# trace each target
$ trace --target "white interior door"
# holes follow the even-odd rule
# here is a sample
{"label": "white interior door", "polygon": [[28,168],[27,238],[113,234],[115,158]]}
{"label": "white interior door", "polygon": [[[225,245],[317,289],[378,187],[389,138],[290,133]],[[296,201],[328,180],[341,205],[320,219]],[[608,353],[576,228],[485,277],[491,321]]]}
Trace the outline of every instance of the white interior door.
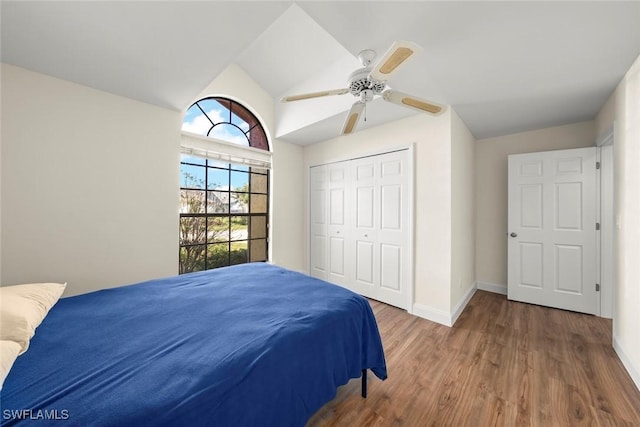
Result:
{"label": "white interior door", "polygon": [[596,272],[597,255],[596,248],[596,147],[514,155],[508,157],[508,299],[592,314],[597,313]]}

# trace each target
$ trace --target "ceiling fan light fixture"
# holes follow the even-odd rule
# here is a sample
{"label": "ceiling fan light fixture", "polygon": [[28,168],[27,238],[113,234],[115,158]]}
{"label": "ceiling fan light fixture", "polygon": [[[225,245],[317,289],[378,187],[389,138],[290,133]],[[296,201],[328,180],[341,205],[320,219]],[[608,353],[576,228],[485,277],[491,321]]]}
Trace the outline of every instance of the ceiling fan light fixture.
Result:
{"label": "ceiling fan light fixture", "polygon": [[361,91],[359,95],[360,97],[360,101],[365,103],[368,102],[372,101],[374,97],[374,91],[370,89],[366,89]]}

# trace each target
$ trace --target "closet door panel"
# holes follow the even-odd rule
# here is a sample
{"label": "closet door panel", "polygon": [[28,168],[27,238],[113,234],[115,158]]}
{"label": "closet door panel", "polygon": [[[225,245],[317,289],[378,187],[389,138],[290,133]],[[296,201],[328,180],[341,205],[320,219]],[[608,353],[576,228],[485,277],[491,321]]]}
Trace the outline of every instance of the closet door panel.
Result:
{"label": "closet door panel", "polygon": [[381,276],[380,287],[385,289],[397,292],[401,292],[401,277],[400,273],[402,254],[401,246],[388,244],[380,244],[381,256]]}
{"label": "closet door panel", "polygon": [[377,250],[376,235],[376,224],[379,220],[379,212],[376,207],[379,202],[379,190],[377,186],[377,162],[375,157],[352,160],[352,167],[355,172],[352,184],[355,197],[354,205],[355,211],[355,218],[351,234],[355,240],[356,259],[355,264],[355,279],[352,290],[371,298],[377,298],[377,288],[379,281],[379,276],[377,266],[379,262],[379,254]]}
{"label": "closet door panel", "polygon": [[371,229],[374,227],[374,186],[364,186],[362,187],[357,187],[356,192],[356,228],[360,229],[364,228]]}
{"label": "closet door panel", "polygon": [[344,277],[345,273],[345,239],[338,237],[333,237],[333,235],[330,239],[330,251],[329,249],[330,257],[330,274],[333,276],[337,276]]}
{"label": "closet door panel", "polygon": [[381,228],[387,230],[400,230],[402,223],[401,218],[402,214],[401,210],[402,208],[402,189],[400,185],[394,184],[389,185],[383,185],[381,188],[381,209],[382,213],[381,218]]}
{"label": "closet door panel", "polygon": [[326,167],[322,166],[310,168],[309,181],[310,191],[309,208],[310,212],[309,219],[309,235],[310,265],[310,275],[323,279],[327,279],[327,266],[326,262],[327,246],[327,214]]}
{"label": "closet door panel", "polygon": [[327,210],[328,224],[327,228],[328,242],[327,248],[329,265],[328,268],[327,280],[336,284],[347,286],[349,282],[353,280],[350,273],[353,263],[349,261],[349,256],[352,251],[349,247],[351,244],[348,234],[348,226],[350,210],[347,205],[349,199],[346,193],[349,191],[348,184],[348,175],[349,171],[346,164],[340,163],[328,165],[328,180],[326,184],[328,189],[328,205]]}
{"label": "closet door panel", "polygon": [[[383,160],[380,162],[381,168],[381,176],[384,178],[392,177],[393,176],[401,178],[403,174],[402,159],[390,159],[388,160]],[[395,153],[391,153],[392,156]]]}
{"label": "closet door panel", "polygon": [[311,268],[312,276],[322,278],[326,278],[326,248],[327,244],[325,236],[311,236],[310,248],[311,254]]}
{"label": "closet door panel", "polygon": [[374,246],[373,242],[361,241],[356,242],[356,280],[360,283],[370,286],[374,286],[374,264],[373,260],[374,254]]}
{"label": "closet door panel", "polygon": [[331,225],[345,225],[344,208],[344,195],[344,188],[332,188],[330,191],[329,216]]}
{"label": "closet door panel", "polygon": [[412,243],[408,233],[409,211],[408,185],[409,179],[407,167],[408,157],[405,152],[394,152],[380,157],[379,179],[380,197],[380,220],[377,238],[379,246],[380,260],[379,264],[380,278],[378,290],[378,299],[394,306],[406,308],[407,302],[407,293],[410,285],[408,281],[410,264],[408,260],[408,246]]}

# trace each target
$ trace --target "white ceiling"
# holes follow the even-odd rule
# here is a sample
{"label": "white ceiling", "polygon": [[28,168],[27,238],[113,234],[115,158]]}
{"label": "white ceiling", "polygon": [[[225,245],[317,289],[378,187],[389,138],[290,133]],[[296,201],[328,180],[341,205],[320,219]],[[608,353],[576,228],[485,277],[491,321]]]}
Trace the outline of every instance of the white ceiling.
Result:
{"label": "white ceiling", "polygon": [[[336,137],[354,97],[346,95],[281,104],[278,100],[282,95],[345,87],[348,74],[361,66],[355,57],[360,50],[372,48],[382,55],[395,39],[417,42],[425,50],[388,82],[392,88],[454,107],[476,138],[487,137],[593,119],[640,51],[640,2],[522,2],[409,2],[325,1],[309,2],[153,1],[131,2],[1,1],[1,61],[167,108],[184,110],[208,83],[231,63],[236,62],[275,99],[277,138],[304,145]],[[359,130],[418,113],[378,100],[368,105],[367,122],[359,124]]]}

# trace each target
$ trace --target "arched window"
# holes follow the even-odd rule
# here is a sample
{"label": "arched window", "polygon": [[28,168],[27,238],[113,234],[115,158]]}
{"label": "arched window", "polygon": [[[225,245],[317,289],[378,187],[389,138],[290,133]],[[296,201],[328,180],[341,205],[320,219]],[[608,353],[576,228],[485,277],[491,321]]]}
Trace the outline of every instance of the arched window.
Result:
{"label": "arched window", "polygon": [[[256,167],[249,154],[246,158],[234,148],[233,155],[225,156],[225,144],[215,145],[216,140],[268,151],[269,147],[265,131],[253,113],[237,102],[226,98],[211,97],[197,101],[187,110],[182,127],[182,131],[211,138],[211,142],[201,138],[200,145],[193,149],[183,150],[180,163],[180,206],[179,273],[186,273],[242,263],[268,260],[269,188],[269,170],[264,166]],[[183,133],[183,140],[189,134]]]}
{"label": "arched window", "polygon": [[200,135],[214,138],[229,142],[261,149],[269,151],[269,147],[266,134],[258,119],[247,108],[235,101],[220,97],[209,97],[196,102],[188,109],[183,122],[182,130]]}

